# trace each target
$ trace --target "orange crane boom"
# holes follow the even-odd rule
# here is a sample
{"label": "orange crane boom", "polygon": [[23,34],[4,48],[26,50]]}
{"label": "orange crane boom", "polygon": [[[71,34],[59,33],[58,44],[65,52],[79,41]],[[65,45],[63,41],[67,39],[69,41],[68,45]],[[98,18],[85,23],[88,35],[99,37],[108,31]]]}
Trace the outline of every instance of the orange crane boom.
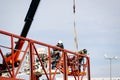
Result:
{"label": "orange crane boom", "polygon": [[[14,48],[9,48],[11,47],[7,45],[7,46],[2,43],[0,43],[0,54],[2,58],[5,63],[6,70],[4,70],[3,72],[0,64],[0,78],[2,80],[2,79],[6,80],[6,78],[9,78],[9,80],[19,80],[17,79],[21,77],[17,77],[21,71],[20,68],[24,68],[25,67],[21,64],[24,64],[24,60],[27,55],[29,56],[29,62],[28,66],[30,67],[29,70],[30,76],[29,74],[30,79],[28,80],[39,80],[40,75],[41,74],[43,74],[44,75],[46,80],[55,80],[55,79],[57,76],[57,71],[60,71],[62,74],[61,78],[62,77],[63,79],[61,80],[68,80],[69,76],[70,76],[76,80],[85,80],[82,78],[87,78],[87,80],[91,80],[90,71],[90,59],[88,55],[83,54],[79,54],[76,52],[70,51],[66,49],[64,49],[54,46],[38,41],[37,41],[30,39],[15,35],[15,34],[10,33],[3,31],[0,30],[0,34],[3,34],[4,37],[4,35],[9,38],[13,37],[12,38],[14,39],[11,39],[10,44],[14,45],[13,40],[17,38],[18,39],[24,40],[24,41],[26,44],[25,50],[21,58],[19,66],[15,68],[14,64],[12,63],[12,68],[10,68],[5,60],[4,53],[4,48],[8,48],[5,50],[9,50],[14,51]],[[61,50],[61,56],[57,62],[56,66],[55,71],[56,72],[52,73],[52,65],[51,67],[52,60],[51,53],[51,49],[55,49],[54,48],[59,50],[60,52]],[[48,58],[46,62],[48,63],[47,68],[46,67],[44,64],[44,62],[42,60],[42,56],[40,56],[37,50],[39,46],[46,48],[48,53],[45,53],[49,56],[46,58]],[[41,67],[42,72],[38,70],[37,72],[35,69],[35,60],[38,59],[37,62]],[[79,63],[79,58],[80,58],[82,57],[86,60],[82,63]],[[1,73],[3,74],[4,71],[5,71],[10,74],[7,76],[1,75]],[[11,57],[13,58],[14,57],[12,53]],[[28,51],[29,49],[29,53],[28,55]],[[12,59],[13,62],[15,61]],[[77,69],[81,68],[80,69],[80,70]],[[20,78],[23,79],[23,77]],[[70,56],[72,55],[73,57]],[[27,73],[26,70],[25,72]],[[45,57],[44,59],[46,59]],[[40,74],[38,74],[39,72]],[[0,35],[1,36],[3,35]]]}
{"label": "orange crane boom", "polygon": [[[22,31],[20,36],[22,37],[26,37],[27,35],[33,20],[34,16],[39,4],[40,0],[32,0],[32,1],[29,8],[28,12],[24,21],[25,21],[25,23]],[[14,60],[15,66],[19,66],[17,65],[19,61],[18,60],[18,59],[20,52],[21,48],[22,49],[24,42],[24,40],[20,39],[19,39],[14,49],[15,49],[14,52]],[[5,58],[5,61],[11,64],[12,62],[11,63],[12,59],[12,55],[11,57],[12,52],[8,57]]]}

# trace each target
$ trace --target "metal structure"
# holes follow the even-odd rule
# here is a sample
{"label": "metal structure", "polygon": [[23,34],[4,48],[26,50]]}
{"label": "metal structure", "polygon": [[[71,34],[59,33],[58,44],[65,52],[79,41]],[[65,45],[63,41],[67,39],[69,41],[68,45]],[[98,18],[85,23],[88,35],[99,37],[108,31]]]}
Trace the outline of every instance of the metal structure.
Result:
{"label": "metal structure", "polygon": [[[8,77],[0,76],[0,79],[4,79],[3,78],[6,80],[9,78],[9,80],[17,80],[17,76],[19,73],[22,67],[22,64],[27,53],[29,53],[30,58],[29,62],[30,60],[30,80],[37,80],[37,76],[38,77],[42,75],[37,75],[37,72],[35,72],[35,57],[33,56],[37,55],[38,61],[40,64],[43,72],[39,74],[42,74],[46,76],[47,80],[54,80],[56,75],[57,75],[57,71],[61,71],[59,72],[63,74],[63,80],[68,80],[68,76],[73,76],[75,80],[83,80],[83,77],[86,76],[87,76],[87,80],[90,80],[90,60],[88,56],[86,55],[82,55],[75,52],[70,51],[65,49],[61,49],[61,48],[44,43],[40,42],[30,39],[18,36],[18,35],[13,34],[3,31],[0,30],[0,36],[4,36],[5,40],[7,37],[7,43],[9,43],[9,46],[3,43],[0,43],[0,54],[2,58],[2,59],[5,63],[4,66],[5,70],[2,70],[2,67],[1,70],[2,73],[6,72],[10,75]],[[15,67],[13,63],[14,63],[14,51],[15,41],[20,39],[25,41],[23,42],[25,42],[22,49],[21,50],[17,49],[16,50],[20,52],[21,55],[18,57],[20,62],[21,63],[17,66],[19,67]],[[54,47],[55,48],[62,51],[61,55],[62,53],[61,57],[57,63],[56,68],[54,73],[50,72],[52,71],[51,66],[52,60],[51,55],[51,51]],[[37,49],[39,47],[45,47],[47,50],[47,59],[44,60],[48,63],[48,69],[45,67],[41,56],[38,54]],[[11,68],[5,60],[5,56],[3,55],[9,51],[11,54],[12,52],[12,63]],[[84,63],[82,64],[79,63],[78,60],[80,57],[84,57]],[[79,67],[80,64],[82,66],[81,71],[78,71]],[[74,58],[70,56],[71,54],[75,57]],[[0,42],[2,42],[1,40]]]}
{"label": "metal structure", "polygon": [[[85,78],[86,76],[87,80],[90,80],[90,60],[88,56],[84,54],[79,54],[76,52],[71,51],[54,46],[41,42],[37,41],[27,38],[26,37],[31,25],[36,11],[39,4],[40,0],[32,0],[31,3],[31,4],[26,17],[24,26],[20,36],[7,32],[0,30],[0,37],[2,38],[0,41],[0,56],[2,59],[3,63],[1,64],[0,65],[0,80],[24,80],[24,78],[19,78],[18,75],[20,74],[24,64],[25,58],[27,56],[29,56],[29,67],[28,71],[29,79],[32,80],[39,80],[39,77],[40,79],[43,74],[47,80],[55,80],[57,73],[57,71],[59,71],[61,75],[62,73],[63,80],[68,80],[69,75],[70,76],[74,78],[76,80],[83,80],[84,76]],[[56,60],[56,67],[54,72],[52,72],[52,69],[51,64],[54,60],[51,56],[51,52],[53,48],[57,49],[61,52],[61,56],[57,62]],[[38,47],[43,47],[47,49],[47,57],[42,57],[42,56],[38,54],[37,48],[40,48]],[[39,65],[41,69],[38,69],[38,71],[36,71],[36,63],[39,64]],[[79,59],[82,58],[84,58],[83,63],[79,63]],[[47,63],[47,68],[45,67],[44,63]],[[80,72],[79,69],[79,68],[81,68]],[[24,72],[26,72],[25,70]],[[39,71],[40,70],[42,71]],[[3,75],[4,74],[6,75]]]}
{"label": "metal structure", "polygon": [[[40,0],[32,0],[27,14],[24,21],[25,21],[25,23],[22,31],[20,36],[25,37],[26,37],[30,28],[35,14],[39,4]],[[14,48],[15,48],[14,55],[15,55],[14,59],[14,63],[16,67],[20,64],[19,63],[18,57],[20,53],[18,53],[20,52],[15,50],[17,49],[21,50],[22,46],[23,48],[24,40],[19,39],[17,43]],[[10,62],[12,58],[10,54],[9,56],[5,58],[5,61],[10,64],[13,64]],[[3,64],[4,64],[4,63],[3,62]]]}

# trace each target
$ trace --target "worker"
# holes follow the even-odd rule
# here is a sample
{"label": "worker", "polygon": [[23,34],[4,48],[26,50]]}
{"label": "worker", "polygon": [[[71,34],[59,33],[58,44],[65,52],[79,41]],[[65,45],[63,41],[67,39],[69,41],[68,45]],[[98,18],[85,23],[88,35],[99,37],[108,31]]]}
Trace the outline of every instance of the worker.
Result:
{"label": "worker", "polygon": [[0,76],[2,76],[2,72],[0,70]]}
{"label": "worker", "polygon": [[[61,54],[60,55],[61,52],[62,51],[55,48],[53,48],[53,53],[52,58],[53,56],[54,60],[52,63],[52,68],[53,70],[56,66],[56,64],[59,59]],[[64,50],[64,46],[62,41],[60,40],[59,40],[56,46],[60,48],[63,48]]]}
{"label": "worker", "polygon": [[[55,48],[53,48],[53,52],[58,60],[59,56],[60,58],[60,51],[62,51]],[[59,40],[56,46],[60,48],[64,48],[63,43],[61,40]]]}
{"label": "worker", "polygon": [[[79,60],[80,65],[79,66],[79,70],[81,73],[81,65],[83,60],[84,62],[84,57],[80,57]],[[78,51],[78,54],[87,54],[87,50],[85,49]]]}

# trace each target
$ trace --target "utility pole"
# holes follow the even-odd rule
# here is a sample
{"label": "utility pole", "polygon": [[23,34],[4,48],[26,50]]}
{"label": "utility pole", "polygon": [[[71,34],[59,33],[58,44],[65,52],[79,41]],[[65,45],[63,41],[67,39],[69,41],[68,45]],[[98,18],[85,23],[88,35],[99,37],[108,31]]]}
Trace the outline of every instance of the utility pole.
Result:
{"label": "utility pole", "polygon": [[105,58],[106,59],[110,61],[110,66],[109,64],[110,68],[110,80],[112,80],[112,60],[117,60],[119,57],[118,56],[108,57],[106,53],[104,56]]}

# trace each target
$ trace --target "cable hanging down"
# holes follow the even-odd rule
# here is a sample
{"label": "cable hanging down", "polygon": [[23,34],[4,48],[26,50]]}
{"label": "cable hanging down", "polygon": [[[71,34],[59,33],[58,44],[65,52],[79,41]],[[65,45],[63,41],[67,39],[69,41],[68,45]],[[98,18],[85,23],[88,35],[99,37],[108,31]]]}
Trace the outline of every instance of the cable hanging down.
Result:
{"label": "cable hanging down", "polygon": [[77,53],[78,49],[78,40],[77,36],[76,23],[75,17],[76,9],[76,3],[75,5],[76,1],[74,0],[73,1],[73,8],[74,20],[74,38],[75,50]]}

